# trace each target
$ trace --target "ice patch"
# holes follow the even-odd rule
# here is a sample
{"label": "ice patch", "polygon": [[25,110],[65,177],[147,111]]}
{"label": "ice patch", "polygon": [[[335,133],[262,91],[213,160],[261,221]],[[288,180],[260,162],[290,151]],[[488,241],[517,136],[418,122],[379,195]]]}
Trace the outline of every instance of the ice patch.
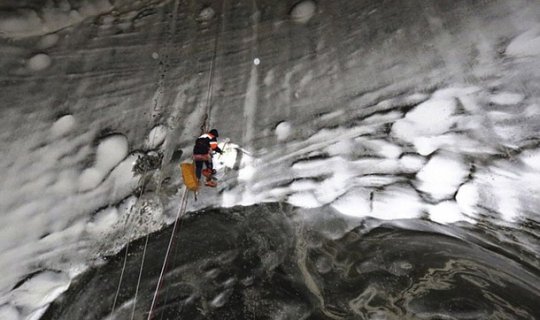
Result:
{"label": "ice patch", "polygon": [[310,0],[306,0],[308,1],[303,1],[295,5],[292,9],[290,14],[293,21],[304,24],[308,22],[313,16],[314,15],[316,10],[316,3]]}
{"label": "ice patch", "polygon": [[400,166],[404,172],[409,173],[415,173],[419,171],[424,165],[426,161],[424,157],[413,155],[404,155],[404,156],[400,158]]}
{"label": "ice patch", "polygon": [[456,108],[456,103],[454,99],[435,99],[433,98],[422,103],[407,114],[404,119],[396,121],[392,127],[392,135],[396,136],[404,141],[410,142],[414,142],[417,137],[440,135],[448,131],[456,121],[456,117],[453,116]]}
{"label": "ice patch", "polygon": [[288,203],[294,206],[305,208],[316,208],[321,206],[321,203],[320,203],[312,192],[306,192],[308,191],[304,192],[295,193],[289,196],[287,200]]}
{"label": "ice patch", "polygon": [[540,27],[537,27],[524,33],[513,39],[506,49],[506,54],[510,56],[519,57],[533,56],[540,55]]}
{"label": "ice patch", "polygon": [[47,305],[53,301],[63,292],[68,288],[71,280],[66,274],[50,271],[46,271],[34,276],[30,279],[26,281],[19,287],[10,293],[12,306],[13,305],[26,309],[37,309]]}
{"label": "ice patch", "polygon": [[528,150],[523,152],[520,156],[521,161],[525,163],[527,165],[534,170],[539,171],[540,173],[540,149],[535,149],[533,150]]}
{"label": "ice patch", "polygon": [[374,193],[372,203],[372,210],[369,215],[376,218],[385,220],[400,219],[408,219],[417,218],[421,216],[424,209],[424,205],[418,194],[411,188],[407,186],[392,185],[380,192]]}
{"label": "ice patch", "polygon": [[46,69],[51,65],[52,61],[50,57],[48,55],[43,53],[40,53],[35,55],[28,60],[26,65],[29,70],[34,71],[41,71]]}
{"label": "ice patch", "polygon": [[469,173],[469,168],[457,155],[436,155],[424,166],[416,176],[419,182],[418,185],[418,189],[430,195],[436,200],[440,200],[450,198],[457,190],[458,186],[462,183]]}
{"label": "ice patch", "polygon": [[458,205],[455,201],[445,201],[429,207],[429,211],[430,219],[435,222],[443,224],[454,223],[459,221],[463,221],[474,222],[474,220],[468,218],[462,214]]}
{"label": "ice patch", "polygon": [[331,207],[337,211],[345,215],[359,217],[365,217],[370,215],[371,209],[370,191],[367,189],[360,188],[356,188],[351,190],[331,204]]}
{"label": "ice patch", "polygon": [[105,173],[95,168],[88,168],[83,171],[79,177],[79,181],[78,183],[79,187],[79,191],[84,192],[95,188],[100,184],[104,177]]}
{"label": "ice patch", "polygon": [[128,152],[128,142],[126,137],[122,135],[113,135],[106,138],[100,142],[97,148],[96,161],[95,167],[101,171],[106,172],[110,171],[113,167],[117,165],[120,161],[126,157]]}
{"label": "ice patch", "polygon": [[205,21],[205,22],[210,20],[215,16],[215,12],[212,7],[204,7],[199,14],[199,18],[201,21]]}
{"label": "ice patch", "polygon": [[0,306],[0,319],[13,320],[19,320],[20,318],[20,314],[17,310],[16,308],[9,304],[5,304]]}
{"label": "ice patch", "polygon": [[119,214],[117,208],[111,207],[100,211],[96,214],[92,222],[89,222],[87,226],[87,231],[91,233],[97,234],[101,234],[106,232],[110,230],[118,220]]}
{"label": "ice patch", "polygon": [[291,133],[292,129],[292,127],[288,122],[284,121],[278,124],[275,129],[275,134],[278,140],[279,141],[283,141],[287,139]]}
{"label": "ice patch", "polygon": [[59,40],[59,36],[56,34],[49,34],[44,36],[39,40],[37,46],[40,49],[47,49],[56,45]]}
{"label": "ice patch", "polygon": [[121,161],[126,157],[128,150],[128,145],[127,138],[122,135],[112,135],[101,141],[97,148],[95,165],[93,167],[85,169],[79,178],[79,191],[87,191],[96,188],[110,171]]}
{"label": "ice patch", "polygon": [[490,102],[501,105],[512,105],[520,103],[524,99],[523,95],[515,93],[505,92],[501,93],[499,93],[490,97]]}
{"label": "ice patch", "polygon": [[147,148],[150,149],[154,149],[161,145],[165,139],[167,134],[167,128],[163,125],[158,125],[151,129],[149,133],[145,142]]}
{"label": "ice patch", "polygon": [[331,156],[344,155],[351,154],[355,148],[355,144],[353,140],[351,139],[344,139],[336,143],[331,145],[326,148],[327,153]]}
{"label": "ice patch", "polygon": [[459,208],[461,212],[470,216],[476,216],[477,212],[477,208],[476,207],[478,203],[479,199],[478,189],[476,185],[470,182],[462,185],[458,190],[456,197],[456,201]]}
{"label": "ice patch", "polygon": [[72,130],[75,126],[76,122],[75,118],[71,115],[65,115],[57,120],[52,126],[51,129],[52,137],[54,138],[58,138],[66,134]]}

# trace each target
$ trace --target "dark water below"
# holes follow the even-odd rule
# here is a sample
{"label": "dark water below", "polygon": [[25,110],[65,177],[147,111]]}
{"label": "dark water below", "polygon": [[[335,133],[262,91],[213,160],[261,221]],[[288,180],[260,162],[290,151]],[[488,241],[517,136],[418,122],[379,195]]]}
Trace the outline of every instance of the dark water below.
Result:
{"label": "dark water below", "polygon": [[[191,213],[183,219],[176,234],[171,255],[152,315],[153,319],[443,319],[540,319],[540,272],[535,258],[520,259],[520,250],[493,242],[487,233],[455,227],[443,227],[422,220],[391,223],[372,220],[352,221],[320,209],[301,213],[292,207],[275,204]],[[68,291],[49,308],[43,319],[147,319],[172,229],[171,227],[149,236],[139,288],[137,284],[145,245],[145,238],[131,243],[125,260],[125,249],[102,266],[88,271],[77,279]],[[126,264],[114,311],[113,307],[124,260]]]}

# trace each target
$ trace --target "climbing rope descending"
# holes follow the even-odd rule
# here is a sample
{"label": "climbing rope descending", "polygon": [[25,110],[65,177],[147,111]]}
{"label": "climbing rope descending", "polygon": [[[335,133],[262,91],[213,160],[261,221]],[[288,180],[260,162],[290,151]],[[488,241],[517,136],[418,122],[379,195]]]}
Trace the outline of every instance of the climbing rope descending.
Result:
{"label": "climbing rope descending", "polygon": [[159,291],[162,285],[164,275],[165,271],[167,265],[173,243],[174,238],[180,217],[182,217],[187,209],[188,197],[187,198],[188,190],[189,189],[185,188],[183,194],[180,207],[177,213],[173,228],[163,263],[156,287],[153,297],[150,309],[148,315],[148,320],[152,319],[153,315],[153,311],[156,303]]}
{"label": "climbing rope descending", "polygon": [[[201,130],[201,134],[209,130],[209,120],[211,108],[211,104],[213,88],[213,83],[215,63],[217,54],[218,43],[219,37],[219,28],[216,26],[214,41],[214,45],[211,62],[209,78],[208,77],[207,93],[205,115],[203,119],[203,123],[200,128]],[[222,15],[224,11],[223,9],[225,5],[225,1],[224,0],[222,10]]]}
{"label": "climbing rope descending", "polygon": [[131,318],[129,319],[133,320],[134,319],[136,306],[138,293],[142,276],[143,268],[146,254],[149,237],[148,233],[146,236],[141,265],[139,272],[136,288],[133,305],[132,308]]}

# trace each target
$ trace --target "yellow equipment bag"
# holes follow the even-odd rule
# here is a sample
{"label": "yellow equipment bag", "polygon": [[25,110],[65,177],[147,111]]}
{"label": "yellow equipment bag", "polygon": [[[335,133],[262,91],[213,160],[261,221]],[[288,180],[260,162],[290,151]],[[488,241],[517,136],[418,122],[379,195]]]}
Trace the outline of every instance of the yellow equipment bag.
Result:
{"label": "yellow equipment bag", "polygon": [[199,183],[195,173],[195,167],[193,163],[182,163],[181,166],[182,176],[185,184],[188,190],[193,191],[197,191],[199,186]]}

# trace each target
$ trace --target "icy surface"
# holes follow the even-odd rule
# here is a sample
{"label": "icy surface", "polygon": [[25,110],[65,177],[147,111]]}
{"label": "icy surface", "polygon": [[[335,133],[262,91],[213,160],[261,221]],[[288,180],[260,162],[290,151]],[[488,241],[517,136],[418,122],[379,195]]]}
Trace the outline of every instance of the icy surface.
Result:
{"label": "icy surface", "polygon": [[27,66],[30,70],[35,71],[39,71],[47,69],[51,64],[52,62],[50,57],[46,54],[40,53],[30,58],[27,63]]}
{"label": "icy surface", "polygon": [[[89,266],[99,264],[104,255],[116,253],[130,241],[174,222],[183,190],[178,164],[190,159],[192,145],[203,124],[219,128],[224,155],[214,157],[218,172],[218,189],[202,188],[196,203],[191,196],[187,210],[280,201],[304,208],[325,208],[350,217],[388,219],[429,219],[440,224],[469,225],[485,229],[487,220],[497,239],[507,227],[518,228],[540,221],[540,149],[538,145],[540,106],[538,2],[514,0],[450,5],[445,2],[404,4],[400,2],[316,1],[258,3],[243,1],[231,6],[195,2],[189,9],[180,1],[126,1],[88,0],[38,3],[11,1],[0,11],[0,80],[2,84],[0,128],[0,213],[0,318],[38,318],[53,298],[68,285],[71,278]],[[162,166],[140,175],[132,172],[136,160],[151,150],[163,154]],[[525,251],[538,252],[538,244],[516,241]],[[216,295],[215,306],[221,305],[225,297]]]}

